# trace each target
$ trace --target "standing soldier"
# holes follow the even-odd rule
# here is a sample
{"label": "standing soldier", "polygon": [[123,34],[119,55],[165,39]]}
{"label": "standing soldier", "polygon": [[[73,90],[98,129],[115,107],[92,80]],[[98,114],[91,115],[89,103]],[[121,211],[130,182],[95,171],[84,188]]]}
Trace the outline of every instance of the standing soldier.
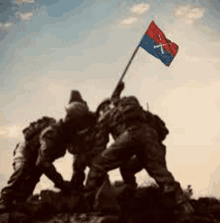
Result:
{"label": "standing soldier", "polygon": [[[133,156],[130,160],[122,164],[123,165],[119,168],[120,170],[121,175],[125,184],[130,186],[132,188],[136,188],[137,186],[135,175],[135,174],[139,172],[144,168],[144,164],[143,160],[139,160],[137,156]],[[159,142],[161,147],[164,148],[165,153],[166,151],[166,146],[162,143],[165,139],[169,132],[169,131],[166,127],[165,123],[156,115],[155,115],[148,111],[144,111],[145,115],[148,125],[155,129],[157,133]]]}
{"label": "standing soldier", "polygon": [[123,165],[123,163],[131,159],[135,154],[141,161],[151,177],[153,177],[165,195],[173,192],[175,204],[185,213],[189,213],[193,212],[193,209],[184,196],[179,183],[175,181],[174,177],[167,169],[165,157],[165,150],[159,141],[158,132],[148,124],[145,114],[137,99],[133,96],[120,98],[120,95],[124,87],[124,83],[120,82],[111,100],[105,100],[98,108],[100,115],[100,122],[104,122],[109,133],[111,133],[115,141],[105,150],[93,160],[88,176],[86,184],[88,191],[96,191],[102,183],[107,172],[113,169],[115,169]]}

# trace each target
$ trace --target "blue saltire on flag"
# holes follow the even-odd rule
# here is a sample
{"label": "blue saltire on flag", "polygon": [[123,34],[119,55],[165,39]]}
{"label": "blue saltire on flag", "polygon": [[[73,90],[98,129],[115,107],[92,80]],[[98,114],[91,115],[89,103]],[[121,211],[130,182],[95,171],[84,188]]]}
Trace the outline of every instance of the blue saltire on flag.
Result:
{"label": "blue saltire on flag", "polygon": [[154,56],[159,59],[167,66],[169,66],[173,60],[176,55],[178,51],[178,45],[172,42],[168,39],[166,37],[162,31],[158,28],[156,24],[152,21],[149,27],[145,33],[141,41],[139,46],[141,47]]}

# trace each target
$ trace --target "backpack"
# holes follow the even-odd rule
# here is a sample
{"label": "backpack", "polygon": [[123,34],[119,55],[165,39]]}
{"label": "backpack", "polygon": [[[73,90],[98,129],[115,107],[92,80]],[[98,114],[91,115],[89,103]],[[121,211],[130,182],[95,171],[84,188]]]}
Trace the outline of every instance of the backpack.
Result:
{"label": "backpack", "polygon": [[148,111],[144,111],[146,120],[149,125],[150,126],[156,130],[160,141],[162,142],[166,137],[168,135],[169,131],[166,126],[165,122],[158,117],[160,116],[155,115]]}
{"label": "backpack", "polygon": [[54,118],[43,116],[43,117],[34,122],[30,123],[28,127],[27,127],[22,131],[24,135],[25,143],[24,156],[25,156],[27,160],[35,160],[38,154],[38,150],[40,146],[40,143],[39,138],[42,131],[47,127],[57,122],[56,121]]}
{"label": "backpack", "polygon": [[23,129],[22,133],[23,132],[25,140],[29,140],[31,138],[35,135],[38,134],[44,129],[50,125],[56,122],[57,121],[53,118],[45,116],[43,116],[43,117],[34,122],[30,123],[29,126],[24,129]]}

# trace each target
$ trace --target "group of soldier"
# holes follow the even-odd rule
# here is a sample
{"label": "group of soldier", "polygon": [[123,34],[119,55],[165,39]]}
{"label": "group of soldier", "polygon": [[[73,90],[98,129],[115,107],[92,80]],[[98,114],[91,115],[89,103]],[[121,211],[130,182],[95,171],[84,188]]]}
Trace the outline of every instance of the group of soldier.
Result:
{"label": "group of soldier", "polygon": [[[121,93],[124,88],[124,83],[120,81],[111,98],[104,99],[97,108],[95,112],[90,111],[87,104],[83,99],[79,91],[75,90],[71,91],[69,105],[65,108],[66,114],[64,118],[58,121],[50,117],[44,117],[31,124],[23,130],[24,140],[16,145],[14,152],[14,160],[13,164],[14,172],[10,178],[7,185],[1,190],[0,211],[7,210],[13,203],[26,201],[29,196],[33,194],[36,184],[40,181],[40,177],[44,174],[54,183],[54,186],[62,191],[69,191],[73,190],[88,193],[95,193],[101,186],[108,175],[108,171],[119,168],[123,180],[123,184],[135,190],[137,186],[135,174],[144,168],[151,177],[155,180],[164,196],[171,196],[178,210],[185,213],[192,213],[193,209],[184,195],[179,182],[176,181],[171,173],[167,169],[165,157],[166,153],[166,148],[163,142],[168,132],[164,122],[157,116],[148,111],[144,110],[135,96],[121,97]],[[74,155],[73,164],[73,173],[70,181],[65,181],[60,173],[56,169],[53,163],[55,160],[65,155],[66,151]],[[85,168],[89,166],[89,172],[85,183]],[[110,133],[115,141],[108,146],[109,139]]]}

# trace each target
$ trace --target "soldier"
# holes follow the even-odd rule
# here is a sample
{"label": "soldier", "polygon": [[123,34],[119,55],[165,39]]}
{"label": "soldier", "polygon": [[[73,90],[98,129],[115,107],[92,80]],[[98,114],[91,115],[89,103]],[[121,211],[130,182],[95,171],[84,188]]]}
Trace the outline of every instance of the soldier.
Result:
{"label": "soldier", "polygon": [[94,157],[100,153],[105,149],[109,139],[107,134],[103,134],[98,130],[102,127],[102,123],[97,123],[97,119],[98,117],[96,113],[95,113],[93,114],[92,114],[94,119],[90,126],[87,128],[83,130],[78,132],[75,136],[75,151],[68,151],[73,154],[74,154],[73,169],[73,174],[71,179],[72,189],[77,190],[82,190],[84,186],[83,183],[85,179],[85,171],[86,167],[90,167],[92,161]]}
{"label": "soldier", "polygon": [[[122,165],[119,169],[122,177],[125,184],[130,186],[132,188],[136,188],[137,186],[135,175],[137,173],[144,169],[144,164],[143,160],[139,160],[137,156],[133,156],[130,160],[122,164]],[[158,139],[159,142],[161,147],[163,147],[165,152],[166,152],[166,147],[163,143],[163,139],[164,141],[167,135],[168,135],[169,131],[166,127],[165,123],[156,115],[155,115],[148,111],[144,111],[146,119],[148,124],[157,131]]]}
{"label": "soldier", "polygon": [[77,130],[81,130],[91,123],[92,118],[87,105],[78,91],[72,91],[71,94],[69,104],[66,109],[66,118],[57,122],[55,119],[45,117],[33,123],[31,123],[29,127],[23,130],[25,138],[24,142],[17,145],[14,154],[14,161],[13,165],[15,170],[8,183],[9,185],[2,189],[1,196],[1,202],[0,207],[1,211],[5,211],[14,201],[24,201],[32,194],[35,187],[43,173],[56,184],[54,186],[64,190],[70,189],[70,183],[63,180],[62,176],[58,173],[53,165],[53,161],[65,155],[67,148],[73,153],[77,153],[74,146],[75,134]]}
{"label": "soldier", "polygon": [[8,181],[8,185],[4,187],[1,191],[0,207],[0,211],[6,210],[14,201],[18,202],[22,202],[26,200],[33,192],[36,185],[39,181],[42,173],[35,165],[38,155],[38,150],[40,146],[39,139],[40,132],[45,128],[57,121],[53,118],[49,117],[44,117],[39,119],[35,122],[31,123],[28,127],[23,130],[24,137],[24,141],[17,144],[15,149],[13,153],[13,166],[14,172]]}
{"label": "soldier", "polygon": [[82,98],[78,91],[72,91],[71,95],[70,104],[66,108],[66,117],[58,122],[50,126],[43,131],[40,137],[40,141],[41,145],[39,152],[38,157],[36,164],[45,175],[53,182],[55,187],[64,190],[70,190],[71,186],[70,182],[64,180],[60,173],[57,172],[53,164],[54,161],[59,158],[64,156],[67,150],[72,154],[79,154],[83,152],[82,147],[78,145],[82,142],[77,138],[76,133],[93,125],[94,119],[93,114],[89,110],[86,102]]}
{"label": "soldier", "polygon": [[[173,192],[175,204],[185,213],[189,213],[193,212],[193,209],[184,196],[179,183],[175,181],[174,177],[167,169],[165,157],[165,150],[159,141],[158,132],[148,124],[145,114],[137,99],[133,96],[119,98],[125,84],[122,81],[118,86],[111,100],[105,100],[98,108],[100,115],[99,121],[105,123],[106,125],[105,129],[111,134],[115,140],[109,147],[100,154],[94,158],[88,176],[86,184],[87,191],[96,191],[102,183],[107,172],[121,166],[125,162],[131,159],[135,155],[138,157],[151,177],[153,177],[165,195]],[[106,135],[106,132],[102,133]]]}
{"label": "soldier", "polygon": [[[53,160],[59,158],[65,151],[61,148],[65,147],[60,139],[64,134],[67,139],[68,135],[65,131],[63,135],[62,130],[57,124],[51,126],[43,132],[41,137],[42,141],[42,145],[47,144],[47,146],[43,146],[40,151],[39,159],[36,164],[41,167],[50,179],[55,183],[55,187],[62,188],[62,184],[76,191],[76,190],[81,191],[84,187],[83,183],[85,179],[85,171],[86,167],[90,167],[91,162],[96,155],[100,153],[105,149],[109,139],[108,135],[102,133],[98,130],[103,127],[101,125],[104,123],[97,123],[97,113],[90,112],[86,115],[83,114],[84,111],[79,110],[77,115],[77,110],[74,110],[75,114],[75,119],[71,118],[73,122],[69,127],[69,129],[74,128],[71,126],[76,126],[78,121],[80,127],[75,130],[68,136],[72,139],[67,141],[71,144],[68,148],[69,153],[74,154],[73,167],[73,172],[72,177],[70,182],[64,182],[60,174],[58,174],[52,166]],[[71,98],[85,104],[81,97],[77,97],[72,95]],[[72,106],[69,107],[71,108],[67,108],[67,112],[71,115],[72,111]],[[54,140],[55,137],[59,140]],[[54,135],[60,135],[56,137]],[[70,99],[70,104],[72,101]],[[75,102],[74,106],[77,104]]]}

